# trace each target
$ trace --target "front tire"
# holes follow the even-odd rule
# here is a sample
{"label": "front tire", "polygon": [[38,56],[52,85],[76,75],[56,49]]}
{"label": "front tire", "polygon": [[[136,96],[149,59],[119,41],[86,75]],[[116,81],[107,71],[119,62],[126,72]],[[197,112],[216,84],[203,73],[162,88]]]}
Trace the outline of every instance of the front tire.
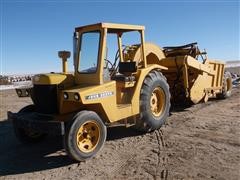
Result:
{"label": "front tire", "polygon": [[[46,134],[41,133],[33,130],[32,129],[19,126],[17,120],[13,120],[13,124],[14,132],[16,137],[21,143],[26,144],[35,143],[40,141],[44,139],[46,135]],[[35,111],[35,106],[33,105],[28,105],[21,109],[18,113],[30,113]]]}
{"label": "front tire", "polygon": [[165,77],[159,71],[155,70],[149,73],[146,77],[144,81],[141,89],[140,98],[140,119],[136,122],[135,129],[139,130],[143,132],[149,132],[160,128],[165,122],[169,114],[170,104],[170,97],[169,86],[167,82]]}
{"label": "front tire", "polygon": [[99,116],[94,112],[90,111],[80,111],[67,126],[66,128],[66,132],[64,140],[65,142],[65,149],[68,155],[73,159],[77,161],[83,161],[87,159],[91,158],[96,155],[96,154],[103,146],[106,139],[107,134],[107,130],[106,127]]}

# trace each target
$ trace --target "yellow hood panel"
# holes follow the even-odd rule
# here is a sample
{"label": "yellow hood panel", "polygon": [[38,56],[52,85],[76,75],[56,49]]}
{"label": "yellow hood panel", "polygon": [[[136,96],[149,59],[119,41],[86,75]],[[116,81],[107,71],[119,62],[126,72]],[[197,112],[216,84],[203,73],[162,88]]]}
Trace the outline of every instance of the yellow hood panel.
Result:
{"label": "yellow hood panel", "polygon": [[48,84],[59,84],[63,82],[67,77],[69,75],[65,74],[60,74],[51,73],[47,74],[42,74],[36,75],[34,76],[32,82],[33,80],[33,84],[43,84],[41,85]]}

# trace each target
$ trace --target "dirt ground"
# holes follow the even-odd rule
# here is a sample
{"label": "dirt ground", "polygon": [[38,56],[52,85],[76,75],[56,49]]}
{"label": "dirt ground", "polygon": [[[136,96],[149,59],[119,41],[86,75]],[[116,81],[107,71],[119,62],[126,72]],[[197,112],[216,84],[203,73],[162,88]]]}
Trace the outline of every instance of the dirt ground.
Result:
{"label": "dirt ground", "polygon": [[18,98],[13,90],[0,91],[0,179],[108,179],[201,179],[236,180],[240,179],[240,87],[234,89],[231,98],[224,100],[214,100],[204,104],[199,104],[186,109],[174,108],[166,124],[160,130],[146,134],[138,134],[134,130],[121,127],[108,128],[108,136],[104,148],[98,153],[96,157],[85,162],[75,163],[68,158],[63,150],[61,137],[48,137],[45,141],[38,144],[30,145],[23,145],[18,142],[13,133],[11,121],[6,120],[6,114],[8,110],[16,112],[22,107],[32,102],[29,98]]}

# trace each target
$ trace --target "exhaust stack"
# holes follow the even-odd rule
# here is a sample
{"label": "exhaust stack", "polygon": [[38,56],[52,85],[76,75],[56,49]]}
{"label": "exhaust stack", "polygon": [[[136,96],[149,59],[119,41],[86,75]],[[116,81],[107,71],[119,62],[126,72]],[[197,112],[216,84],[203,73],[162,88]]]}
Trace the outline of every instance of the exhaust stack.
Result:
{"label": "exhaust stack", "polygon": [[62,70],[65,75],[67,72],[67,60],[71,55],[72,54],[68,51],[58,51],[58,55],[60,59],[61,57],[62,61]]}

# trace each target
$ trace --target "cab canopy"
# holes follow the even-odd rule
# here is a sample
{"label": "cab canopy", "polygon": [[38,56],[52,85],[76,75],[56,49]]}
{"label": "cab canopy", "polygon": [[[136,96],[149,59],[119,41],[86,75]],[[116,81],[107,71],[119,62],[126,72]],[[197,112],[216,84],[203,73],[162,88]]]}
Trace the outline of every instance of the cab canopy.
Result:
{"label": "cab canopy", "polygon": [[75,31],[83,31],[92,29],[93,30],[97,30],[106,28],[108,29],[108,33],[117,33],[122,32],[139,31],[144,30],[145,28],[144,26],[136,25],[121,24],[111,23],[96,23],[98,24],[94,24],[78,27],[75,28]]}

